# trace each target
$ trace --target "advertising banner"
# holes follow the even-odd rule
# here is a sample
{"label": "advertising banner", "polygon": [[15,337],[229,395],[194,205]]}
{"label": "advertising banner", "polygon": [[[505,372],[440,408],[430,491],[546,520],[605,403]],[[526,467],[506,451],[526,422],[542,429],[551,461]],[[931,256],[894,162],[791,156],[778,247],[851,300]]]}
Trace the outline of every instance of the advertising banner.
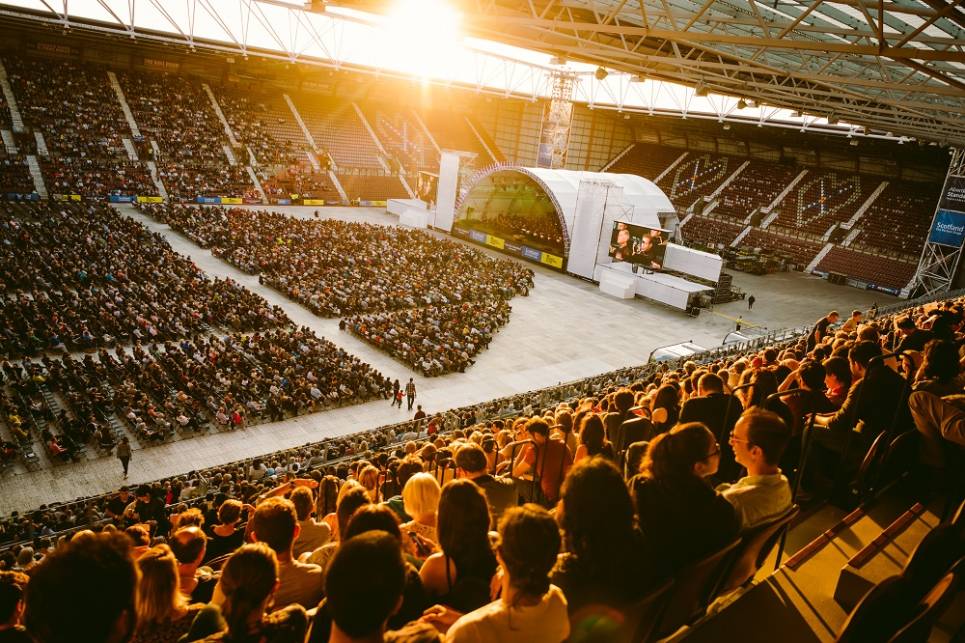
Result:
{"label": "advertising banner", "polygon": [[952,175],[947,178],[943,191],[939,207],[944,210],[949,210],[961,212],[965,212],[965,176],[956,176]]}
{"label": "advertising banner", "polygon": [[510,243],[507,240],[504,244],[503,249],[508,252],[519,255],[523,254],[522,253],[522,246],[517,244]]}
{"label": "advertising banner", "polygon": [[543,253],[541,251],[530,248],[526,246],[522,246],[521,252],[522,256],[535,261],[540,261]]}
{"label": "advertising banner", "polygon": [[109,195],[108,199],[110,203],[133,203],[136,197],[124,195]]}
{"label": "advertising banner", "polygon": [[164,199],[160,196],[137,196],[136,199],[138,203],[162,203]]}
{"label": "advertising banner", "polygon": [[282,205],[291,205],[292,203],[291,199],[278,199],[275,204]]}
{"label": "advertising banner", "polygon": [[302,204],[306,206],[325,206],[325,201],[321,199],[303,199]]}
{"label": "advertising banner", "polygon": [[499,249],[504,249],[504,240],[498,237],[491,235],[486,235],[486,244]]}
{"label": "advertising banner", "polygon": [[479,243],[486,244],[488,235],[479,231],[471,230],[469,233],[469,238]]}
{"label": "advertising banner", "polygon": [[558,269],[563,269],[563,258],[547,253],[542,253],[540,261],[545,264],[549,265]]}
{"label": "advertising banner", "polygon": [[195,201],[200,204],[221,204],[221,197],[206,197],[198,196]]}
{"label": "advertising banner", "polygon": [[965,213],[950,210],[940,209],[936,215],[929,237],[929,242],[952,247],[960,248],[965,240]]}
{"label": "advertising banner", "polygon": [[238,205],[243,204],[243,199],[238,197],[221,197],[220,202],[222,204]]}

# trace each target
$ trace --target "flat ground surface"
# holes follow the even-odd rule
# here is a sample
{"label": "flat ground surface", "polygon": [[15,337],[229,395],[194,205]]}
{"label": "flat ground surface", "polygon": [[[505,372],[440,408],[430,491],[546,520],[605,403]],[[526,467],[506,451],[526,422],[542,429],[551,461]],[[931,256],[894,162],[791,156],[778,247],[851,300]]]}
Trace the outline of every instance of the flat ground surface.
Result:
{"label": "flat ground surface", "polygon": [[[653,348],[689,340],[709,349],[720,344],[740,314],[746,323],[777,329],[812,323],[833,308],[847,314],[852,308],[867,309],[874,301],[883,306],[895,300],[887,295],[835,285],[797,272],[760,276],[734,272],[734,284],[757,298],[752,312],[742,300],[718,306],[695,317],[640,299],[625,301],[605,296],[592,284],[529,263],[536,272],[536,285],[529,296],[513,298],[511,319],[467,372],[427,379],[353,336],[337,329],[338,319],[322,319],[272,289],[259,284],[257,277],[241,272],[164,225],[140,214],[130,205],[118,209],[164,235],[175,250],[190,257],[210,275],[233,278],[285,310],[296,324],[307,326],[396,379],[415,378],[419,403],[430,413],[544,387],[646,362]],[[378,401],[251,427],[231,433],[211,434],[134,451],[128,484],[135,484],[409,419],[410,413]],[[9,471],[0,478],[0,515],[31,509],[43,504],[111,491],[124,483],[119,462],[111,456],[29,472]],[[293,216],[311,217],[316,209],[324,217],[395,225],[397,218],[373,208],[272,207]]]}

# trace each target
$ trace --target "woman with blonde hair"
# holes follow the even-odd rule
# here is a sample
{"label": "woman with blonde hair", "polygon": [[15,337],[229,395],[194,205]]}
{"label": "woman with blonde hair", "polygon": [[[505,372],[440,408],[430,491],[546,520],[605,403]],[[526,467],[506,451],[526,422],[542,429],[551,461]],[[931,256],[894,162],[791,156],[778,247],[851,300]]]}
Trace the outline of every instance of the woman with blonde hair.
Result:
{"label": "woman with blonde hair", "polygon": [[274,612],[270,612],[270,605],[279,584],[277,559],[275,553],[266,543],[245,544],[233,553],[223,568],[220,583],[225,599],[220,609],[213,605],[206,606],[196,620],[186,640],[199,640],[208,643],[220,642],[233,643],[303,643],[308,625],[308,615],[301,605],[293,604]]}
{"label": "woman with blonde hair", "polygon": [[149,549],[137,559],[136,563],[140,573],[136,602],[138,626],[132,643],[173,643],[189,630],[194,619],[204,606],[203,604],[188,605],[187,599],[179,590],[178,563],[169,545],[162,544]]}
{"label": "woman with blonde hair", "polygon": [[[407,482],[402,493],[405,513],[413,519],[401,526],[403,534],[415,544],[415,540],[412,535],[430,542],[434,545],[438,545],[437,526],[437,514],[441,492],[440,484],[430,473],[415,473]],[[428,553],[416,551],[411,551],[418,557],[425,558]],[[419,549],[413,543],[412,550]]]}

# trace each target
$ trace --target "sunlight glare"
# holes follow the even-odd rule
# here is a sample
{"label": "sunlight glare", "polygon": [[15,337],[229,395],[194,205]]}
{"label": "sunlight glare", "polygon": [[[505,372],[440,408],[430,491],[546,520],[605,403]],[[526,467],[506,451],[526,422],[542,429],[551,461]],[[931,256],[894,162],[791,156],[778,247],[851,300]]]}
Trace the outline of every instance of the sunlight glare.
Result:
{"label": "sunlight glare", "polygon": [[460,31],[460,14],[444,0],[396,0],[386,15],[382,26],[386,39],[378,46],[399,70],[423,77],[444,77],[450,74],[463,49]]}

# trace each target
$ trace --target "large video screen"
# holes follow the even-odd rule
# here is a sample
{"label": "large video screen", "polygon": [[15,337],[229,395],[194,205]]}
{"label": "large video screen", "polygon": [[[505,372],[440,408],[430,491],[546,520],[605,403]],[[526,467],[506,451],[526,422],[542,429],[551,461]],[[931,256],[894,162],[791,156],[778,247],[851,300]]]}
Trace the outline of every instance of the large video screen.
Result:
{"label": "large video screen", "polygon": [[667,230],[644,227],[620,221],[615,221],[613,226],[609,254],[613,260],[639,265],[651,270],[662,270],[667,241]]}

